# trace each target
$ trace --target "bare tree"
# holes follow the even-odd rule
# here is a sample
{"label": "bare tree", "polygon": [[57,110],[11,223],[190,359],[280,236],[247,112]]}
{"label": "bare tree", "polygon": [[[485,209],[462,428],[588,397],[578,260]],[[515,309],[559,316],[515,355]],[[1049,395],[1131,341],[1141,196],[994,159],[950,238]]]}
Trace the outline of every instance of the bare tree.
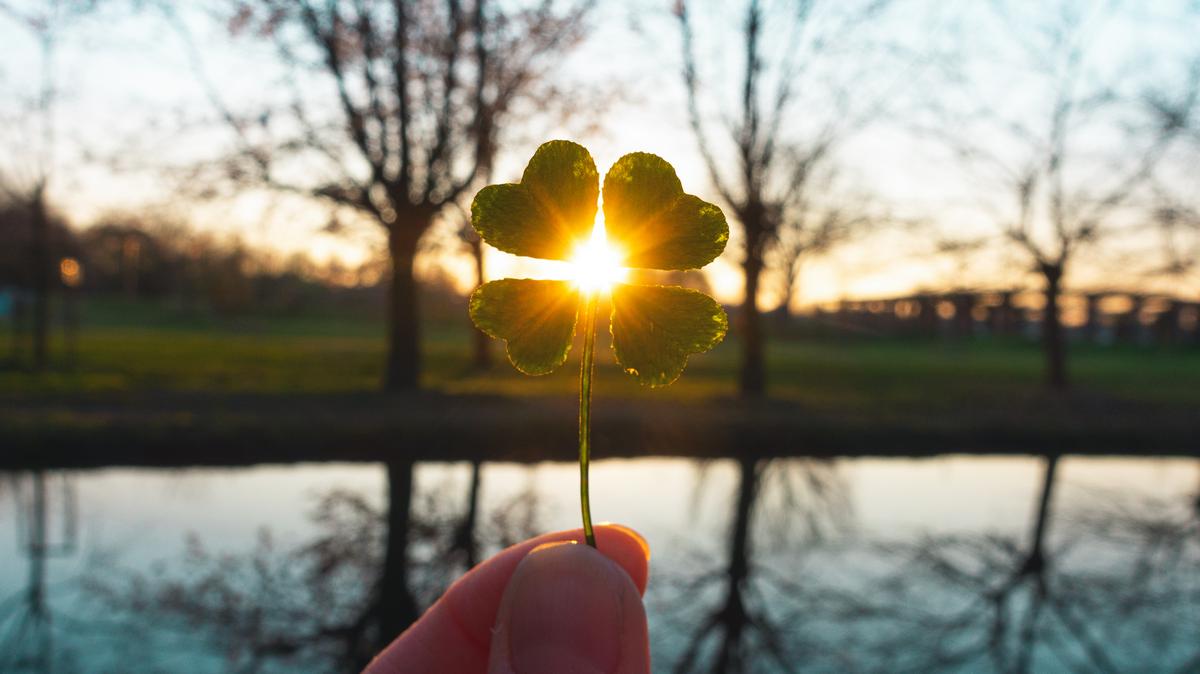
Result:
{"label": "bare tree", "polygon": [[[1200,114],[1193,110],[1182,120],[1187,126],[1184,142],[1177,144],[1158,173],[1151,191],[1152,220],[1158,229],[1162,263],[1159,268],[1151,271],[1169,278],[1176,284],[1196,280],[1200,271],[1200,196],[1193,187],[1195,162],[1200,153]],[[1169,110],[1170,92],[1149,92],[1144,98],[1148,106]],[[1196,5],[1196,18],[1200,19],[1200,5]]]}
{"label": "bare tree", "polygon": [[801,293],[800,280],[803,263],[811,257],[827,253],[834,248],[885,223],[889,216],[872,206],[872,201],[868,195],[838,194],[838,176],[834,167],[830,165],[804,182],[791,197],[790,210],[785,213],[767,256],[769,265],[779,272],[781,297],[779,309],[786,318],[791,316],[791,303]]}
{"label": "bare tree", "polygon": [[1158,226],[1163,259],[1161,267],[1156,270],[1164,275],[1182,279],[1196,272],[1200,266],[1200,208],[1189,204],[1182,198],[1159,191],[1157,195],[1158,203],[1153,214],[1153,221]]}
{"label": "bare tree", "polygon": [[802,248],[813,222],[804,207],[805,186],[822,167],[833,160],[835,148],[877,115],[882,98],[868,92],[867,79],[817,65],[850,63],[867,73],[867,53],[850,48],[855,32],[882,12],[888,2],[821,2],[817,0],[795,0],[767,10],[759,0],[749,0],[744,7],[741,29],[742,73],[735,92],[728,93],[734,109],[726,109],[722,88],[706,80],[714,64],[702,63],[691,3],[681,0],[675,6],[682,37],[683,65],[682,75],[687,94],[690,124],[712,185],[741,226],[741,263],[744,280],[744,295],[739,323],[742,353],[739,387],[743,396],[763,396],[767,385],[764,357],[764,336],[757,301],[762,275],[771,250],[785,226],[804,233],[794,239],[793,249]]}
{"label": "bare tree", "polygon": [[[453,0],[416,2],[371,0],[319,3],[309,1],[251,0],[236,3],[230,26],[239,34],[267,36],[288,72],[286,87],[294,93],[285,104],[241,112],[226,104],[216,86],[202,76],[208,93],[237,141],[237,154],[218,163],[225,172],[240,182],[319,198],[380,226],[386,232],[391,263],[387,305],[388,353],[383,385],[386,390],[411,390],[419,385],[420,369],[417,288],[413,265],[420,240],[447,207],[462,197],[494,159],[501,134],[511,120],[553,93],[547,78],[566,52],[582,40],[592,0],[521,5]],[[327,110],[309,93],[314,83],[329,88],[337,102],[334,110]],[[301,175],[321,175],[321,179],[297,179],[297,166],[305,167]],[[163,5],[178,26],[183,26],[172,5]]]}
{"label": "bare tree", "polygon": [[49,361],[49,296],[56,279],[56,266],[52,250],[48,191],[55,171],[57,139],[55,113],[58,96],[55,57],[63,32],[72,19],[94,6],[94,0],[51,0],[39,3],[0,2],[0,16],[10,19],[26,30],[37,43],[39,54],[39,72],[37,76],[37,93],[18,114],[24,118],[6,125],[20,146],[8,148],[9,159],[0,165],[0,195],[13,206],[27,213],[30,227],[29,248],[30,283],[33,297],[33,366],[35,370],[43,369]]}
{"label": "bare tree", "polygon": [[[484,242],[471,224],[468,216],[464,218],[462,225],[458,229],[457,234],[463,246],[469,253],[474,266],[475,280],[475,285],[480,286],[485,283],[485,269]],[[492,362],[491,353],[491,338],[472,324],[470,328],[472,335],[472,356],[471,365],[474,370],[485,370],[490,368]]]}
{"label": "bare tree", "polygon": [[[997,2],[989,7],[1005,43],[993,49],[974,31],[966,52],[949,59],[950,85],[930,103],[935,112],[928,123],[930,134],[947,144],[967,174],[976,177],[982,194],[979,212],[1025,260],[1042,281],[1044,298],[1042,332],[1047,384],[1055,390],[1067,388],[1066,341],[1060,315],[1060,299],[1065,276],[1083,251],[1145,229],[1150,210],[1146,196],[1157,166],[1186,129],[1188,117],[1196,105],[1200,60],[1169,93],[1148,106],[1142,95],[1164,73],[1133,57],[1113,68],[1114,47],[1104,36],[1119,19],[1120,3],[1077,3],[1065,0],[1052,8]],[[1002,72],[971,69],[996,67]]]}

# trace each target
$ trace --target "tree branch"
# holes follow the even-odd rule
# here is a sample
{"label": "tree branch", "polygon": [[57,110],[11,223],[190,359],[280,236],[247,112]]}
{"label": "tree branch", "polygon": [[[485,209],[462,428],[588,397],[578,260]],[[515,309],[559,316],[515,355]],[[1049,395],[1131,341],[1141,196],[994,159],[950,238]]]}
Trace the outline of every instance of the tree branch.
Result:
{"label": "tree branch", "polygon": [[688,102],[689,121],[698,145],[699,152],[707,168],[712,185],[724,201],[731,206],[737,203],[732,192],[728,188],[722,177],[705,132],[699,106],[697,63],[694,51],[694,37],[689,18],[688,6],[686,0],[678,2],[676,14],[681,28],[683,59],[683,76]]}

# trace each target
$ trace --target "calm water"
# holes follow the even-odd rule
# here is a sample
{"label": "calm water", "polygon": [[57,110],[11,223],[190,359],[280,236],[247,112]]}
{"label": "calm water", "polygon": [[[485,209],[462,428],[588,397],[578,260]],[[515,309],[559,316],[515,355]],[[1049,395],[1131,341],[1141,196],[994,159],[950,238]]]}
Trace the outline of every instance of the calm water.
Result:
{"label": "calm water", "polygon": [[[595,516],[628,524],[645,534],[654,550],[648,601],[656,671],[1200,671],[1200,460],[1065,457],[1054,465],[1039,457],[946,457],[916,460],[841,459],[827,462],[795,459],[750,463],[673,460],[601,461],[592,469]],[[45,475],[39,501],[32,475],[8,475],[0,495],[0,671],[122,672],[333,671],[345,648],[319,628],[350,622],[363,610],[381,556],[387,472],[376,465],[300,465],[175,471],[118,469]],[[486,553],[536,532],[578,526],[576,466],[488,464],[482,469],[476,537]],[[472,471],[467,464],[421,464],[415,474],[410,584],[419,603],[429,602],[465,562],[453,538],[466,510]],[[33,565],[26,549],[37,533],[38,502],[45,503],[46,562]]]}

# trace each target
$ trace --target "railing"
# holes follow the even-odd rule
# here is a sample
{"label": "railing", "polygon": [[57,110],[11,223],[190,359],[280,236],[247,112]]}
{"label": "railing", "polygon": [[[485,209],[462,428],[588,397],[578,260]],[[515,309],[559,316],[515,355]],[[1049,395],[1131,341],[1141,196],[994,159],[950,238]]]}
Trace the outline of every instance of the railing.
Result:
{"label": "railing", "polygon": [[[823,329],[849,333],[908,336],[963,338],[987,335],[1036,338],[1041,332],[1044,297],[1037,291],[998,290],[921,293],[896,297],[841,301],[835,304],[816,307],[800,317],[778,316],[783,327],[806,323]],[[1102,291],[1064,293],[1060,299],[1060,316],[1072,340],[1101,344],[1182,345],[1200,345],[1200,301],[1140,292],[1106,290]]]}

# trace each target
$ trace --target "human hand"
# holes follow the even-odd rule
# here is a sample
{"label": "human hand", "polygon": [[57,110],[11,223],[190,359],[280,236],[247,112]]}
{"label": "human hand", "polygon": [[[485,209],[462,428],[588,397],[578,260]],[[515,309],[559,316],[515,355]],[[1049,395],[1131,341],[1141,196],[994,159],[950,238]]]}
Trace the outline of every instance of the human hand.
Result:
{"label": "human hand", "polygon": [[548,533],[504,550],[460,577],[428,611],[374,659],[362,674],[647,674],[650,670],[646,614],[641,599],[648,577],[649,548],[639,534],[619,525],[600,525],[595,528],[599,552],[584,544],[581,530]]}

